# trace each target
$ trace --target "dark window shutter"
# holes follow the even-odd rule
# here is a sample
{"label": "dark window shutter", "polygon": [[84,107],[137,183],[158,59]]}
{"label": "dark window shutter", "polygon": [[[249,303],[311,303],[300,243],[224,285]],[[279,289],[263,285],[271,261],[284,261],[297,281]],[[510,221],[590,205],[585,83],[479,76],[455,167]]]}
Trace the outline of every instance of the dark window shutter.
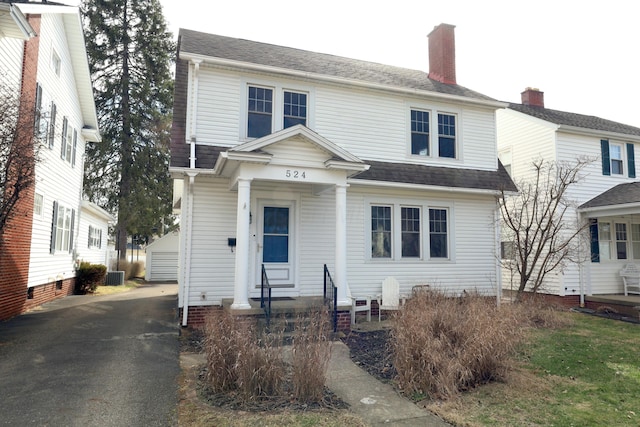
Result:
{"label": "dark window shutter", "polygon": [[58,204],[58,203],[54,201],[53,206],[53,216],[51,232],[51,240],[50,253],[53,254],[55,253],[56,240],[57,228]]}
{"label": "dark window shutter", "polygon": [[595,263],[600,263],[599,249],[598,226],[597,219],[590,219],[590,224],[591,248],[591,261]]}
{"label": "dark window shutter", "polygon": [[101,248],[102,234],[102,230],[100,230],[102,229],[98,230],[98,243],[97,247],[100,248]]}
{"label": "dark window shutter", "polygon": [[88,238],[87,247],[90,248],[91,246],[92,236],[92,232],[93,228],[90,224],[89,226],[88,231]]}
{"label": "dark window shutter", "polygon": [[72,210],[71,217],[70,232],[69,243],[69,247],[68,249],[70,253],[73,251],[74,243],[74,228],[75,214],[75,210]]}
{"label": "dark window shutter", "polygon": [[63,119],[62,135],[61,142],[61,158],[64,159],[66,158],[66,142],[67,144],[66,136],[67,134],[68,120],[66,116]]}
{"label": "dark window shutter", "polygon": [[629,143],[626,144],[627,148],[627,154],[628,170],[628,174],[629,178],[634,178],[636,177],[635,168],[634,145],[635,144]]}
{"label": "dark window shutter", "polygon": [[40,133],[40,122],[41,118],[42,98],[42,87],[38,82],[36,88],[36,93],[34,121],[34,131],[38,136]]}
{"label": "dark window shutter", "polygon": [[601,140],[601,147],[602,167],[603,175],[611,175],[610,168],[609,142],[608,140],[607,140]]}
{"label": "dark window shutter", "polygon": [[78,130],[74,129],[73,136],[73,142],[72,159],[72,163],[71,161],[72,167],[75,167],[76,158],[77,142],[77,131]]}

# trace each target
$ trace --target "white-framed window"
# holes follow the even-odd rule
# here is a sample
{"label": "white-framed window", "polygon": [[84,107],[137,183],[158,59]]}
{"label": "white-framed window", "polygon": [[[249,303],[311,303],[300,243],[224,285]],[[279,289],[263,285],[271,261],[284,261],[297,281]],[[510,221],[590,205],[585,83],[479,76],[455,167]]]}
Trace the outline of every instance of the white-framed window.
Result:
{"label": "white-framed window", "polygon": [[49,124],[47,138],[50,149],[53,149],[55,140],[56,119],[57,113],[57,108],[55,103],[51,100],[49,115]]}
{"label": "white-framed window", "polygon": [[640,224],[632,223],[631,226],[631,235],[632,249],[632,253],[633,259],[640,260]]}
{"label": "white-framed window", "polygon": [[437,158],[449,158],[454,159],[458,158],[458,123],[456,113],[438,111],[434,109],[410,107],[410,135],[409,139],[410,143],[409,151],[412,156],[419,156]]}
{"label": "white-framed window", "polygon": [[69,124],[67,117],[65,116],[63,120],[63,128],[61,142],[61,158],[73,166],[75,166],[75,162],[77,143],[77,131],[71,126]]}
{"label": "white-framed window", "polygon": [[263,137],[277,131],[291,127],[299,124],[310,127],[311,115],[311,94],[309,90],[291,88],[265,82],[246,82],[246,117],[245,122],[246,126],[243,137],[249,139]]}
{"label": "white-framed window", "polygon": [[[373,201],[368,201],[368,219],[369,224],[367,241],[370,248],[370,260],[395,260],[399,261],[436,260],[451,259],[449,247],[450,236],[449,221],[450,207],[436,207],[425,204],[415,204],[403,199],[389,203],[380,203]],[[425,228],[422,224],[428,224],[429,229]]]}
{"label": "white-framed window", "polygon": [[89,225],[88,236],[88,248],[95,248],[99,249],[101,247],[102,229]]}
{"label": "white-framed window", "polygon": [[54,202],[53,215],[51,238],[51,253],[54,254],[58,252],[71,252],[73,248],[73,237],[75,214],[75,210],[56,201]]}
{"label": "white-framed window", "polygon": [[611,260],[611,224],[608,222],[598,222],[598,242],[599,254],[600,260]]}
{"label": "white-framed window", "polygon": [[61,63],[61,59],[55,48],[52,48],[51,55],[51,67],[54,72],[57,76],[60,76]]}
{"label": "white-framed window", "polygon": [[616,258],[619,260],[624,260],[628,258],[628,249],[627,242],[628,244],[627,227],[627,223],[615,223],[615,228],[616,250]]}
{"label": "white-framed window", "polygon": [[448,241],[448,210],[445,208],[429,208],[429,236],[430,258],[449,258]]}
{"label": "white-framed window", "polygon": [[623,152],[623,147],[621,144],[611,143],[609,145],[609,151],[611,167],[611,175],[624,175],[624,170],[623,163],[624,165]]}
{"label": "white-framed window", "polygon": [[34,217],[41,218],[42,218],[44,209],[44,198],[43,194],[36,192],[34,196]]}

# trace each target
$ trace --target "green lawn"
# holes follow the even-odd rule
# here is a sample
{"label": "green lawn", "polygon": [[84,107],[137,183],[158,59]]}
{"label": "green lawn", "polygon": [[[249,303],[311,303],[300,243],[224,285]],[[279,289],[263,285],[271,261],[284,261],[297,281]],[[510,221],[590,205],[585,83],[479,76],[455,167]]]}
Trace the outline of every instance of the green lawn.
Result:
{"label": "green lawn", "polygon": [[522,350],[521,359],[513,374],[506,383],[487,385],[466,393],[456,401],[429,405],[431,409],[458,425],[481,426],[640,426],[640,325],[574,313],[570,313],[573,325],[557,330],[533,330]]}

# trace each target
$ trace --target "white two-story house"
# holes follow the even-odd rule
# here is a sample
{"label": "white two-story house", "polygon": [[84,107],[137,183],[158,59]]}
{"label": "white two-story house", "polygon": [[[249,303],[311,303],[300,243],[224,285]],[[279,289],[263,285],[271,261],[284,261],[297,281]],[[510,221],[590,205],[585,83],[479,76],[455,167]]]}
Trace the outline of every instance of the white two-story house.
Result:
{"label": "white two-story house", "polygon": [[10,78],[15,90],[31,116],[25,119],[33,122],[39,159],[35,165],[35,182],[25,192],[17,208],[17,213],[6,229],[0,241],[0,318],[9,318],[44,302],[73,293],[81,205],[85,143],[100,141],[97,118],[79,8],[44,2],[30,2],[0,3],[0,73]]}
{"label": "white two-story house", "polygon": [[337,287],[338,305],[350,310],[348,287],[352,296],[380,294],[382,281],[389,276],[396,278],[404,294],[415,286],[428,284],[456,295],[466,290],[495,296],[499,291],[497,195],[500,189],[516,189],[504,168],[498,164],[495,111],[507,105],[456,84],[454,27],[442,24],[429,34],[430,72],[425,72],[182,29],[179,34],[170,171],[179,184],[181,215],[179,267],[179,300],[183,325],[201,322],[203,313],[231,298],[233,310],[250,309],[250,299],[259,297],[263,265],[276,297],[299,297],[323,295],[323,265],[327,265]]}
{"label": "white two-story house", "polygon": [[[500,158],[515,180],[531,177],[532,159],[541,158],[557,162],[574,162],[580,157],[593,160],[582,172],[580,181],[569,189],[567,196],[576,206],[564,216],[587,227],[584,235],[581,254],[574,254],[573,258],[582,260],[581,264],[570,264],[562,271],[548,277],[543,292],[560,298],[567,304],[584,303],[584,295],[622,294],[623,288],[622,279],[619,273],[625,264],[640,261],[640,186],[636,177],[635,147],[640,144],[640,128],[635,127],[597,117],[549,109],[544,106],[544,94],[537,89],[527,88],[522,94],[522,104],[510,103],[509,108],[498,111],[498,145]],[[503,285],[508,289],[509,283],[505,278]]]}

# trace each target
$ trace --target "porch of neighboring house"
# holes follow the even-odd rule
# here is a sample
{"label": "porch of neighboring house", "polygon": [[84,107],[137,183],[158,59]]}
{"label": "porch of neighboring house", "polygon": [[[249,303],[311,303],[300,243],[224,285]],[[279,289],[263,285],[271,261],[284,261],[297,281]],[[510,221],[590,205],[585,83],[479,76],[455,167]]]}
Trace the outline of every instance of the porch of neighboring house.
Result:
{"label": "porch of neighboring house", "polygon": [[616,295],[613,294],[609,295],[593,295],[584,297],[585,303],[585,308],[604,313],[608,311],[628,317],[636,321],[640,321],[640,295]]}

